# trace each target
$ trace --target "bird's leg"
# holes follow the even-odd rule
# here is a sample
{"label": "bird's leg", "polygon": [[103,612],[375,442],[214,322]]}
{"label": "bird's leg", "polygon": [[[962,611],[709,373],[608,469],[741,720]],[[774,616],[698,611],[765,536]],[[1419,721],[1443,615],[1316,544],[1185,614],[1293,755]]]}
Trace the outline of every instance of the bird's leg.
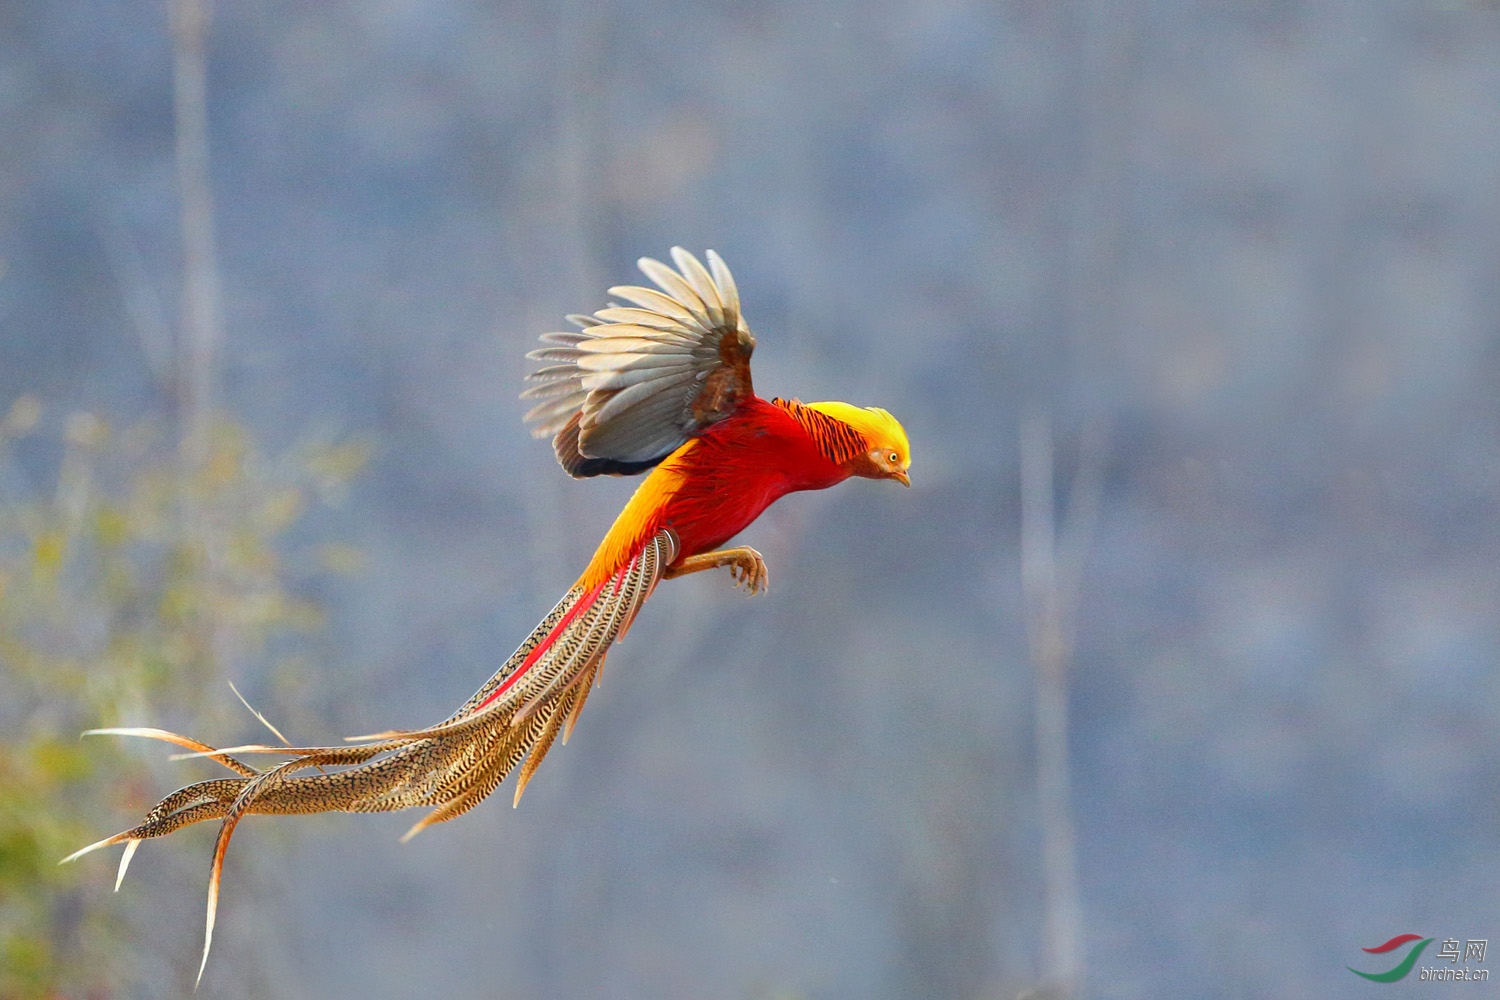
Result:
{"label": "bird's leg", "polygon": [[768,588],[768,571],[765,561],[758,551],[748,546],[739,546],[733,548],[708,552],[686,557],[665,571],[664,578],[672,578],[706,570],[729,566],[737,587],[743,582],[751,595]]}

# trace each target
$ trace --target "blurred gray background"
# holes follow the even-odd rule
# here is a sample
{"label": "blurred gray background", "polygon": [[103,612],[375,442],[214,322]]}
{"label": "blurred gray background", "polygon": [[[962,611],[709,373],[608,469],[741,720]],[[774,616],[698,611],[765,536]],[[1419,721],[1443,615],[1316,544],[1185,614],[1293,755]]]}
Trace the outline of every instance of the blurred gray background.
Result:
{"label": "blurred gray background", "polygon": [[[911,433],[914,489],[862,482],[784,500],[741,537],[768,557],[771,592],[748,601],[721,574],[665,585],[611,661],[570,745],[554,751],[514,812],[507,786],[471,814],[397,846],[413,815],[248,821],[237,836],[204,997],[1013,998],[1046,971],[1031,679],[1021,582],[1019,429],[1028,411],[1050,416],[1063,495],[1091,428],[1107,428],[1099,519],[1080,584],[1068,708],[1086,997],[1360,997],[1378,990],[1344,969],[1385,967],[1358,950],[1399,934],[1500,939],[1500,617],[1500,24],[1495,15],[1304,3],[1238,6],[893,2],[635,4],[255,1],[216,4],[208,49],[209,151],[223,328],[218,404],[274,451],[319,428],[364,438],[375,450],[346,503],[303,529],[356,544],[363,569],[306,587],[325,608],[289,737],[303,742],[439,720],[489,674],[578,573],[634,483],[568,480],[520,423],[525,350],[674,244],[725,255],[756,333],[759,392],[886,406]],[[23,392],[118,419],[172,411],[164,383],[182,271],[173,140],[172,46],[165,3],[91,2],[0,6],[0,405]],[[120,896],[108,897],[112,858],[80,865],[90,903],[143,915],[131,996],[186,993],[197,962],[209,829],[148,845]],[[229,674],[269,710],[287,714],[249,660]],[[230,731],[194,733],[222,744],[263,737],[247,715]],[[88,819],[104,834],[135,819],[103,806]],[[212,773],[183,763],[159,771],[169,783]]]}

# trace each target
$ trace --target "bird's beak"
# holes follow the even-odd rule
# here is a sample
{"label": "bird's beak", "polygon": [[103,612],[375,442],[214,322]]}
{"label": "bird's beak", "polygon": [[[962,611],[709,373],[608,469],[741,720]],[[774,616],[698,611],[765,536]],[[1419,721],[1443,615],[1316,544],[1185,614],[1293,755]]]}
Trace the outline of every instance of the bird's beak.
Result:
{"label": "bird's beak", "polygon": [[910,488],[911,484],[908,472],[904,470],[893,470],[892,477],[900,482],[905,486]]}

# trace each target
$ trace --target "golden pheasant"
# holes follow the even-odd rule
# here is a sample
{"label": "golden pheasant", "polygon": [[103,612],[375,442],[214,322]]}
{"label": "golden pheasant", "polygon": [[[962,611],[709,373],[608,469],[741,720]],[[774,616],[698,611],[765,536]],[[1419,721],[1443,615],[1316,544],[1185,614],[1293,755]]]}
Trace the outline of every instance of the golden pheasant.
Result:
{"label": "golden pheasant", "polygon": [[[125,843],[116,889],[139,842],[207,819],[221,819],[211,867],[203,964],[211,946],[223,860],[236,823],[248,813],[383,812],[418,806],[433,807],[405,836],[462,814],[486,797],[518,765],[515,802],[558,735],[566,742],[612,644],[622,637],[659,580],[724,566],[753,594],[767,585],[767,566],[750,547],[719,548],[788,492],[826,488],[852,476],[908,482],[909,444],[902,426],[885,410],[834,402],[767,401],[753,394],[749,363],[756,342],[742,315],[736,285],[725,263],[711,250],[706,267],[682,248],[672,248],[677,271],[646,257],[638,266],[661,290],[632,286],[611,287],[609,294],[628,303],[569,318],[580,330],[543,334],[544,347],[527,356],[550,364],[531,374],[524,397],[540,400],[526,416],[537,437],[552,435],[557,459],[572,477],[649,472],[604,538],[579,579],[495,674],[447,720],[428,729],[379,733],[342,746],[298,748],[257,745],[219,749],[157,728],[112,728],[90,732],[159,738],[220,762],[239,776],[193,783],[165,797],[137,826],[82,849],[65,861],[112,844]],[[291,758],[268,768],[251,767],[232,754],[277,753]]]}

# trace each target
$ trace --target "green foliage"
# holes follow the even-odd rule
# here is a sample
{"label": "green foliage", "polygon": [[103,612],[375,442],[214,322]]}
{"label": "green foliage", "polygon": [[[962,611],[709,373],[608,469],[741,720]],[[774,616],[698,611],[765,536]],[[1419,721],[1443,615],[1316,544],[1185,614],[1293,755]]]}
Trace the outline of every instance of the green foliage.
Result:
{"label": "green foliage", "polygon": [[[59,441],[50,440],[40,404],[23,396],[0,422],[0,998],[35,998],[77,993],[106,997],[118,986],[123,927],[117,906],[94,908],[102,896],[79,885],[84,876],[97,880],[97,869],[57,865],[58,859],[101,835],[100,823],[121,825],[141,796],[136,758],[114,741],[78,739],[81,729],[168,719],[201,721],[204,693],[223,690],[211,680],[230,667],[266,666],[269,640],[314,629],[322,620],[318,608],[289,589],[294,565],[346,571],[358,563],[348,546],[326,545],[288,554],[288,533],[314,503],[336,501],[366,458],[361,445],[310,440],[268,459],[237,426],[221,422],[199,461],[185,462],[172,442],[148,421],[117,431],[96,416],[77,413],[66,419]],[[56,480],[44,488],[27,476],[27,464],[54,467]],[[16,456],[18,441],[30,435],[24,463]]]}

